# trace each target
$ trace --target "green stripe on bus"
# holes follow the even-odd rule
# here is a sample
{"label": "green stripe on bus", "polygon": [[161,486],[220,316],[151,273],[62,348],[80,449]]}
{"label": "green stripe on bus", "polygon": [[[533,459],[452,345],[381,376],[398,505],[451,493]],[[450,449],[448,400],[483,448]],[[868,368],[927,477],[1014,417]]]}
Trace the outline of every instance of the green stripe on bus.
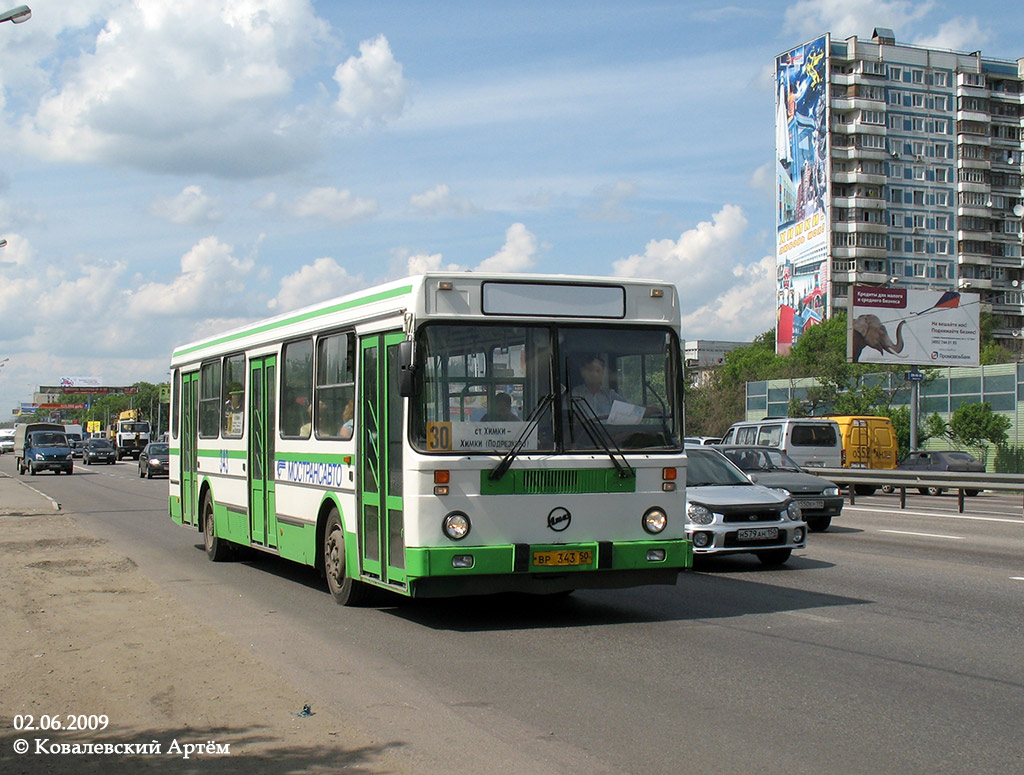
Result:
{"label": "green stripe on bus", "polygon": [[508,471],[500,480],[490,480],[488,470],[481,471],[480,490],[483,495],[575,494],[592,493],[632,493],[636,491],[636,477],[621,478],[615,468],[607,469],[515,469]]}
{"label": "green stripe on bus", "polygon": [[[345,454],[339,453],[335,454],[325,453],[314,454],[310,453],[279,453],[275,454],[275,459],[290,462],[339,463],[352,466],[354,457],[351,453]],[[196,456],[203,458],[212,458],[247,459],[248,455],[247,450],[199,449]]]}
{"label": "green stripe on bus", "polygon": [[174,351],[171,357],[178,357],[257,334],[353,308],[409,294],[412,290],[412,286],[402,286],[402,287],[343,302],[321,309],[308,312],[290,317],[279,321],[267,323],[227,335],[199,344]]}
{"label": "green stripe on bus", "polygon": [[218,458],[225,457],[235,459],[247,459],[247,450],[227,450],[221,449],[217,450],[205,449],[200,449],[196,451],[198,457],[209,458]]}

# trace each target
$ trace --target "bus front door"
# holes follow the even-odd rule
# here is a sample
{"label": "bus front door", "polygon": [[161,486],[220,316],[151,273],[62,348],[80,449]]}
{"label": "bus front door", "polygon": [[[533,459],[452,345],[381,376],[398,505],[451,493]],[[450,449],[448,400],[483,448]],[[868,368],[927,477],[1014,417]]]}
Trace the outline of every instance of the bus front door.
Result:
{"label": "bus front door", "polygon": [[181,422],[180,437],[181,441],[180,454],[181,467],[180,474],[180,491],[182,524],[196,525],[198,520],[197,493],[197,438],[198,396],[199,376],[198,372],[181,374]]}
{"label": "bus front door", "polygon": [[402,586],[406,583],[403,499],[403,400],[398,391],[399,363],[399,344],[406,338],[400,331],[363,337],[361,341],[360,380],[360,526],[359,545],[362,571],[392,585]]}
{"label": "bus front door", "polygon": [[250,386],[248,452],[250,538],[252,543],[270,547],[278,546],[275,498],[275,431],[276,415],[275,386],[276,356],[250,359]]}

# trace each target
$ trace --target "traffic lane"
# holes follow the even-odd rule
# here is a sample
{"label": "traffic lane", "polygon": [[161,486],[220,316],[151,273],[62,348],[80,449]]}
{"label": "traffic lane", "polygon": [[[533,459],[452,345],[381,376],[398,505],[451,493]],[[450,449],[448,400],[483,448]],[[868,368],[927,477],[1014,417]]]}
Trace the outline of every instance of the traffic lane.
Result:
{"label": "traffic lane", "polygon": [[[370,724],[386,739],[403,740],[425,763],[441,761],[454,744],[468,754],[521,744],[572,770],[571,759],[602,761],[623,772],[676,771],[682,759],[716,772],[747,771],[754,762],[764,772],[838,771],[863,772],[893,771],[894,755],[901,772],[952,772],[964,722],[983,748],[974,759],[980,770],[999,771],[1007,739],[985,733],[1010,715],[1002,690],[979,691],[991,677],[957,670],[949,662],[914,658],[924,642],[965,640],[960,628],[905,616],[892,589],[919,591],[918,609],[942,608],[926,599],[935,590],[906,578],[905,566],[893,562],[896,579],[828,559],[854,542],[812,544],[783,571],[764,571],[752,557],[720,562],[733,570],[685,574],[677,587],[581,593],[566,600],[506,600],[408,601],[400,606],[364,610],[335,607],[313,572],[263,555],[244,563],[207,563],[197,534],[175,525],[165,516],[129,515],[118,500],[105,504],[82,504],[113,539],[164,547],[136,555],[141,568],[164,575],[164,586],[244,647],[250,645],[318,695],[352,708],[355,722]],[[965,716],[924,713],[953,695]],[[148,489],[151,506],[166,505],[154,482],[124,483],[125,487]],[[991,643],[988,638],[977,647],[982,661]],[[918,752],[904,761],[899,749]],[[946,735],[953,721],[958,735]]]}
{"label": "traffic lane", "polygon": [[[964,513],[986,513],[1024,521],[1024,502],[1020,493],[983,491],[976,496],[964,498]],[[943,513],[958,513],[958,496],[956,491],[947,491],[937,496],[921,494],[915,490],[907,490],[905,510],[923,509]],[[856,496],[853,507],[865,507],[874,509],[900,511],[900,497],[898,492],[886,494],[879,492],[871,496]],[[844,505],[844,509],[851,505],[847,496]]]}

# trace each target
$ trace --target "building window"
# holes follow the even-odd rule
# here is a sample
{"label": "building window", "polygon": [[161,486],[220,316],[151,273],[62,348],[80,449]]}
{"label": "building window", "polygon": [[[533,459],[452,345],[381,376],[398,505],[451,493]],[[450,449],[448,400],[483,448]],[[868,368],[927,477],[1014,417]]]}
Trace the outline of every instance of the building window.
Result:
{"label": "building window", "polygon": [[921,278],[926,277],[926,263],[922,262],[914,262],[913,267],[914,277],[919,277]]}
{"label": "building window", "polygon": [[902,81],[902,68],[894,66],[889,66],[888,71],[888,79],[896,81]]}

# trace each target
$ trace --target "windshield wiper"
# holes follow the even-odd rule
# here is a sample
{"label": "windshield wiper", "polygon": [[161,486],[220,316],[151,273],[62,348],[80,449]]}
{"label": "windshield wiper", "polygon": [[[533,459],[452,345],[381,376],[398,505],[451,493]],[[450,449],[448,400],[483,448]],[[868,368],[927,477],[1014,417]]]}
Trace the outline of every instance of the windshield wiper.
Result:
{"label": "windshield wiper", "polygon": [[554,393],[552,392],[541,397],[536,406],[528,417],[526,426],[515,443],[509,450],[496,467],[488,475],[489,480],[500,480],[507,471],[523,446],[532,431],[537,425],[545,409],[551,405],[554,399]]}
{"label": "windshield wiper", "polygon": [[620,478],[635,478],[635,471],[629,464],[622,451],[616,444],[585,398],[578,396],[569,396],[570,417],[575,414],[584,430],[594,444],[602,448],[611,459],[617,471]]}

